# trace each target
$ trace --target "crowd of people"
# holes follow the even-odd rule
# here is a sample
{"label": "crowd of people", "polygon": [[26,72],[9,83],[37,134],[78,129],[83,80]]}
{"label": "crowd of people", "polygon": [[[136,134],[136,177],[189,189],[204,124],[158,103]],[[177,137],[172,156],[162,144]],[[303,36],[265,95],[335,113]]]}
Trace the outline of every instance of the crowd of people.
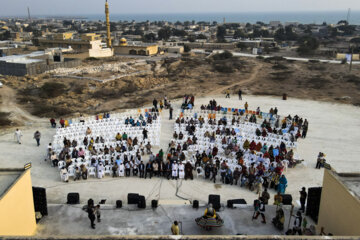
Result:
{"label": "crowd of people", "polygon": [[[234,111],[232,115],[225,115],[221,116],[221,109],[226,109],[217,104],[216,100],[211,100],[207,106],[202,105],[201,109],[217,111],[220,111],[219,118],[214,117],[215,114],[209,113],[207,118],[200,116],[196,113],[186,118],[183,113],[175,121],[175,130],[172,140],[169,145],[171,157],[174,156],[182,161],[190,159],[199,173],[203,171],[205,179],[215,182],[219,179],[223,184],[237,185],[241,187],[246,187],[261,194],[263,188],[272,188],[282,194],[286,192],[287,182],[284,172],[287,168],[295,166],[298,161],[294,157],[294,152],[295,144],[299,137],[300,128],[307,132],[308,122],[297,116],[293,117],[289,116],[282,118],[278,115],[278,110],[276,107],[269,110],[269,118],[262,118],[259,107],[255,113],[247,114],[246,112]],[[245,124],[248,122],[252,123],[252,132],[249,133]],[[261,120],[261,124],[256,123]]]}

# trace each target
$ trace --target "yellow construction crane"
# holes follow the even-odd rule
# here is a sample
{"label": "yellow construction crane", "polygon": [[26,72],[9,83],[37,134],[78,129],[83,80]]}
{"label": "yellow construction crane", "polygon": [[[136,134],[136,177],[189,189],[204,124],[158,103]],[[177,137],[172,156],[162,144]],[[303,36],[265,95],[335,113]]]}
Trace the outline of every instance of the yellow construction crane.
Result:
{"label": "yellow construction crane", "polygon": [[110,26],[109,12],[109,8],[108,1],[106,0],[105,7],[106,20],[107,36],[107,47],[110,48],[112,47],[111,37]]}

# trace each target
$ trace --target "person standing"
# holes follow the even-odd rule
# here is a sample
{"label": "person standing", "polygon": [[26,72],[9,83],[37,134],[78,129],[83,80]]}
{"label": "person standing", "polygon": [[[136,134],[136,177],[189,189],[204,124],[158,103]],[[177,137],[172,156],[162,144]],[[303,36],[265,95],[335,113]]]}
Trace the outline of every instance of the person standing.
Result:
{"label": "person standing", "polygon": [[171,231],[173,235],[180,235],[180,231],[179,228],[177,220],[176,222],[175,220],[171,227]]}
{"label": "person standing", "polygon": [[240,88],[238,92],[239,100],[242,100],[242,90]]}
{"label": "person standing", "polygon": [[169,111],[169,120],[172,120],[173,110],[172,106],[170,104]]}
{"label": "person standing", "polygon": [[226,94],[225,98],[230,98],[230,92],[228,88],[225,92]]}
{"label": "person standing", "polygon": [[140,178],[144,178],[145,166],[143,162],[144,161],[141,161],[138,168],[139,168],[139,174],[140,172],[139,176]]}
{"label": "person standing", "polygon": [[154,107],[156,111],[157,108],[157,105],[158,103],[156,99],[154,97],[153,104]]}
{"label": "person standing", "polygon": [[305,206],[307,195],[306,188],[304,187],[302,187],[302,190],[300,192],[300,196],[301,210],[304,214],[305,211]]}
{"label": "person standing", "polygon": [[62,128],[66,127],[65,126],[65,120],[61,118],[59,122]]}
{"label": "person standing", "polygon": [[265,204],[262,197],[259,197],[259,200],[255,200],[254,204],[255,212],[256,213],[255,216],[253,216],[252,220],[257,219],[260,214],[262,218],[262,223],[266,224],[265,213]]}
{"label": "person standing", "polygon": [[56,120],[53,118],[51,118],[50,121],[52,128],[56,128]]}
{"label": "person standing", "polygon": [[94,224],[95,218],[95,213],[94,202],[91,198],[90,200],[89,198],[88,203],[87,209],[88,217],[90,220],[91,224],[91,228],[95,229],[95,222]]}
{"label": "person standing", "polygon": [[248,104],[247,101],[244,105],[245,110],[248,110]]}
{"label": "person standing", "polygon": [[14,138],[15,137],[18,144],[21,144],[21,140],[22,136],[23,136],[21,131],[18,129],[17,128],[14,134]]}
{"label": "person standing", "polygon": [[293,235],[296,235],[296,233],[299,233],[297,234],[302,235],[302,228],[301,230],[302,224],[302,216],[300,211],[298,211],[296,215],[295,217],[294,215],[295,219],[293,229]]}
{"label": "person standing", "polygon": [[40,142],[41,134],[39,131],[37,131],[34,133],[34,137],[32,137],[36,140],[38,148],[40,146]]}
{"label": "person standing", "polygon": [[147,139],[148,137],[148,131],[144,128],[142,132],[143,135],[143,139]]}

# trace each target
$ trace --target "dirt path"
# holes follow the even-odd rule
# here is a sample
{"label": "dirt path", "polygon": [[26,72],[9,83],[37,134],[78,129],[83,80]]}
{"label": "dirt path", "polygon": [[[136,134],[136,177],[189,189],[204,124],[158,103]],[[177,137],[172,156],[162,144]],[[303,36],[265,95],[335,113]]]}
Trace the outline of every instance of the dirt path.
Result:
{"label": "dirt path", "polygon": [[229,89],[235,86],[242,86],[254,80],[259,72],[259,71],[263,65],[262,63],[258,63],[254,68],[254,69],[249,78],[244,80],[238,81],[240,82],[232,83],[234,84],[223,86],[225,87],[217,88],[216,90],[206,93],[206,95],[213,95],[220,94],[227,89]]}
{"label": "dirt path", "polygon": [[11,114],[11,118],[13,121],[22,122],[30,121],[31,122],[42,122],[46,120],[34,116],[25,111],[19,107],[16,103],[16,91],[6,86],[4,86],[0,89],[1,101],[0,110],[3,112],[10,112]]}

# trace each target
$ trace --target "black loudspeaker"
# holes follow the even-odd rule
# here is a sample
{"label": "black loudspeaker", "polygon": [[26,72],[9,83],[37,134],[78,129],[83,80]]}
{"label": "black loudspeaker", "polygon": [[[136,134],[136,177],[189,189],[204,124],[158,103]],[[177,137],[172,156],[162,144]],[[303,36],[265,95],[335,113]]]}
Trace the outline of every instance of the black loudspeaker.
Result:
{"label": "black loudspeaker", "polygon": [[193,208],[199,208],[199,201],[198,200],[194,200],[193,203]]}
{"label": "black loudspeaker", "polygon": [[282,204],[285,205],[292,205],[292,195],[288,194],[282,194]]}
{"label": "black loudspeaker", "polygon": [[116,203],[116,208],[122,208],[122,201],[121,200],[117,200]]}
{"label": "black loudspeaker", "polygon": [[129,193],[128,196],[128,204],[138,204],[139,200],[139,194],[135,193]]}
{"label": "black loudspeaker", "polygon": [[209,204],[211,203],[213,207],[215,210],[219,210],[221,208],[220,199],[220,195],[209,195],[208,200],[209,198],[208,203]]}
{"label": "black loudspeaker", "polygon": [[321,187],[317,187],[315,188],[309,188],[308,191],[308,195],[306,205],[306,215],[311,217],[311,219],[315,221],[317,224],[319,211],[321,196],[322,189]]}
{"label": "black loudspeaker", "polygon": [[243,199],[230,199],[232,200],[228,200],[227,203],[227,207],[229,208],[233,208],[233,205],[236,204],[245,204],[246,206],[247,202]]}
{"label": "black loudspeaker", "polygon": [[146,208],[146,204],[145,197],[141,195],[139,195],[138,208],[146,209],[144,208]]}
{"label": "black loudspeaker", "polygon": [[157,208],[158,206],[158,200],[152,200],[151,205],[152,203],[152,208]]}
{"label": "black loudspeaker", "polygon": [[227,207],[229,208],[233,208],[233,204],[232,200],[228,200],[227,203]]}
{"label": "black loudspeaker", "polygon": [[35,212],[40,212],[42,216],[48,215],[47,202],[46,193],[46,189],[44,188],[37,187],[33,187],[33,196]]}
{"label": "black loudspeaker", "polygon": [[79,193],[69,193],[67,196],[67,204],[79,204],[80,202]]}

